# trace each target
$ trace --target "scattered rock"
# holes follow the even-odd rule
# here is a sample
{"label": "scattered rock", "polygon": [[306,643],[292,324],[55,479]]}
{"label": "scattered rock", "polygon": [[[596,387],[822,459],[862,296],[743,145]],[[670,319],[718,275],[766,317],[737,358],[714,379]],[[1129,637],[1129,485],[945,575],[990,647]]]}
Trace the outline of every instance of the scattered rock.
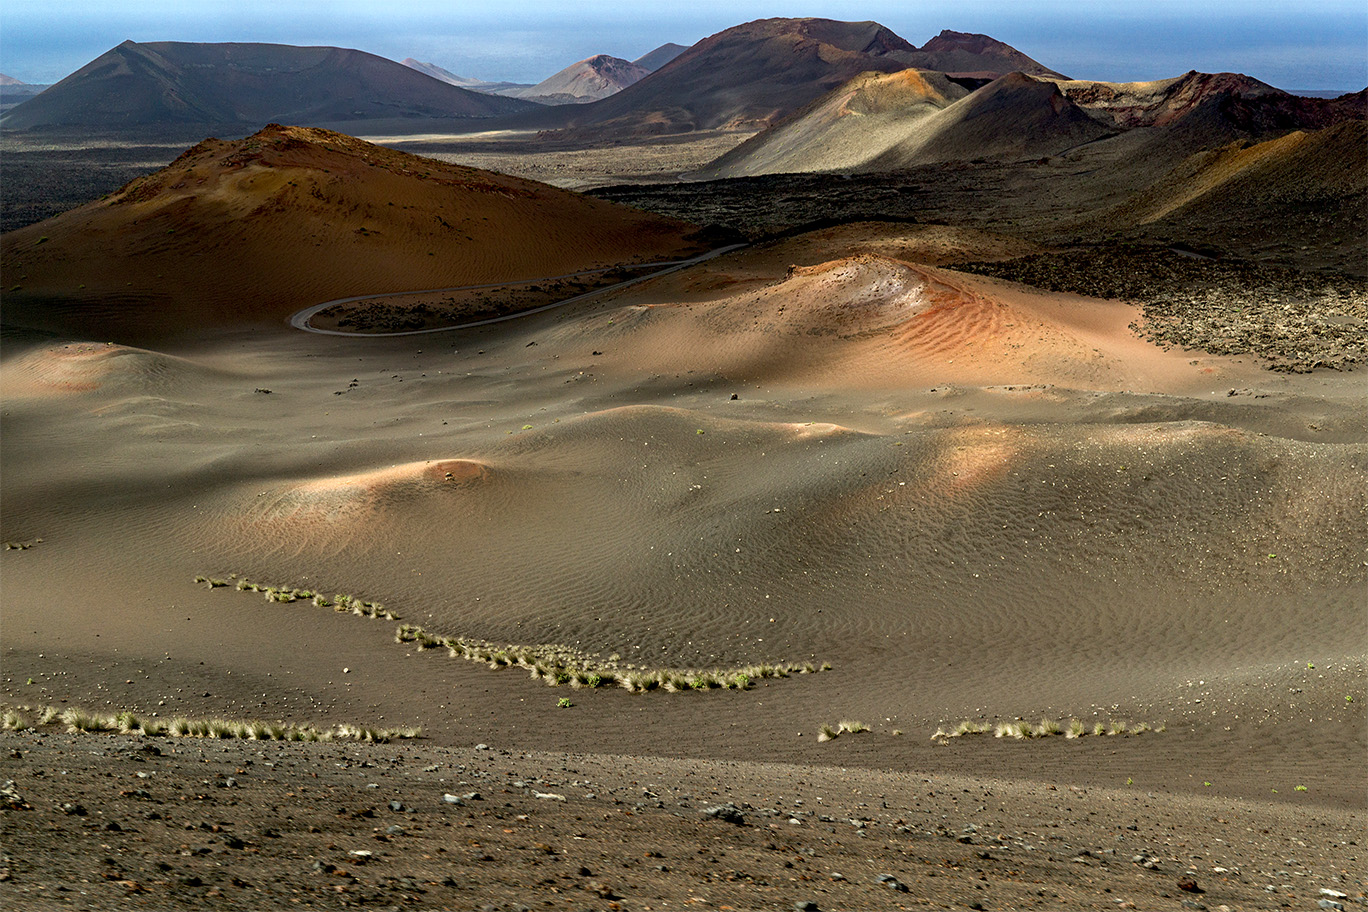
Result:
{"label": "scattered rock", "polygon": [[1198,885],[1194,879],[1190,878],[1184,878],[1177,882],[1178,888],[1186,892],[1197,894],[1206,892]]}
{"label": "scattered rock", "polygon": [[908,892],[909,888],[892,875],[886,874],[882,874],[877,877],[877,882],[898,892]]}
{"label": "scattered rock", "polygon": [[740,826],[745,822],[743,813],[731,803],[721,805],[716,805],[704,809],[700,812],[705,816],[717,819]]}

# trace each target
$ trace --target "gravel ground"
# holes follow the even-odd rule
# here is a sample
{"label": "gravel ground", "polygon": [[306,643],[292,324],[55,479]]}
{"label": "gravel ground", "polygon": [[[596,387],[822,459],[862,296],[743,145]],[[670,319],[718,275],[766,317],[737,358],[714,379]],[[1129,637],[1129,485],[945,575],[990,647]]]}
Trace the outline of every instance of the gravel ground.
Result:
{"label": "gravel ground", "polygon": [[1362,364],[1368,356],[1368,280],[1329,273],[1318,273],[1232,260],[1218,260],[1158,247],[1134,245],[1109,245],[1029,256],[1002,262],[957,264],[955,269],[1006,279],[1044,289],[1133,302],[1143,307],[1144,321],[1135,329],[1156,343],[1219,354],[1255,354],[1266,359],[1269,369],[1304,373],[1320,367],[1347,370]]}
{"label": "gravel ground", "polygon": [[310,744],[54,733],[0,733],[0,837],[0,905],[9,909],[148,909],[341,908],[514,910],[793,909],[1272,909],[1363,908],[1363,822],[1360,812],[1081,787],[775,764],[528,753],[487,747],[443,748],[421,744]]}

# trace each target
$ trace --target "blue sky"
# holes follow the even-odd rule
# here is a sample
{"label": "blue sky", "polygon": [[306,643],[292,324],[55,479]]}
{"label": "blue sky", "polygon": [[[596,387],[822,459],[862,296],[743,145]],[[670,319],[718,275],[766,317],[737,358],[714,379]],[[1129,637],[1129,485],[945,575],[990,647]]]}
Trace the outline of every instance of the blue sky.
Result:
{"label": "blue sky", "polygon": [[1035,0],[1029,4],[1004,0],[882,0],[821,2],[753,0],[696,0],[642,4],[617,0],[509,0],[503,3],[433,0],[382,3],[371,0],[231,0],[225,3],[188,3],[183,0],[6,0],[0,12],[0,71],[28,82],[54,82],[123,40],[257,41],[354,47],[397,60],[410,56],[436,63],[458,74],[533,83],[574,61],[601,52],[632,59],[669,40],[685,45],[742,21],[769,16],[806,16],[879,21],[918,46],[944,28],[990,34],[1069,76],[1109,80],[1141,80],[1177,75],[1190,69],[1243,72],[1283,88],[1356,90],[1368,84],[1368,3],[1205,0]]}

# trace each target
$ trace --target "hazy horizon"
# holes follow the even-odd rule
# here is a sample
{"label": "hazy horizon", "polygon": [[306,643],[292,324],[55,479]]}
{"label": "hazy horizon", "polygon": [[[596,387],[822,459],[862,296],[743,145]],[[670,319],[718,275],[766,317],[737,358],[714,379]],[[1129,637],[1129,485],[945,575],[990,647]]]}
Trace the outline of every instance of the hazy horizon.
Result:
{"label": "hazy horizon", "polygon": [[1356,91],[1368,85],[1368,7],[1355,3],[1237,5],[1232,2],[1197,5],[1158,0],[1138,11],[1133,3],[1041,1],[1025,12],[1019,5],[996,0],[970,5],[932,0],[913,9],[885,0],[863,3],[700,0],[623,17],[617,5],[598,0],[577,4],[572,13],[561,4],[529,1],[497,11],[467,3],[412,2],[399,9],[364,0],[294,4],[285,15],[275,5],[249,0],[228,13],[159,0],[134,4],[10,1],[0,22],[0,72],[29,83],[54,83],[123,41],[244,41],[352,47],[395,60],[414,56],[463,76],[534,83],[575,61],[601,52],[632,60],[669,41],[686,45],[745,21],[773,16],[804,16],[877,21],[919,46],[944,29],[985,33],[1072,77],[1119,81],[1161,78],[1192,70],[1241,72],[1284,89]]}

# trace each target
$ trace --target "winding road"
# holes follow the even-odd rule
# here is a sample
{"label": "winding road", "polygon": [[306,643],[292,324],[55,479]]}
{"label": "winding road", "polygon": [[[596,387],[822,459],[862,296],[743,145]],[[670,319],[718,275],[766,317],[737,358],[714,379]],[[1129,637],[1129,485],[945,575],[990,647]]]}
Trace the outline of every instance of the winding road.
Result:
{"label": "winding road", "polygon": [[662,267],[658,271],[541,306],[505,315],[449,326],[392,332],[353,332],[318,328],[311,325],[310,320],[316,314],[332,306],[389,298],[474,290],[574,278],[609,271],[608,269],[591,270],[535,279],[434,289],[370,294],[335,299],[302,309],[291,315],[288,322],[294,328],[313,333],[340,336],[382,337],[403,336],[453,331],[498,323],[529,316],[630,286],[671,273],[745,247],[747,244],[733,244],[684,260],[649,263],[628,267],[632,269]]}

